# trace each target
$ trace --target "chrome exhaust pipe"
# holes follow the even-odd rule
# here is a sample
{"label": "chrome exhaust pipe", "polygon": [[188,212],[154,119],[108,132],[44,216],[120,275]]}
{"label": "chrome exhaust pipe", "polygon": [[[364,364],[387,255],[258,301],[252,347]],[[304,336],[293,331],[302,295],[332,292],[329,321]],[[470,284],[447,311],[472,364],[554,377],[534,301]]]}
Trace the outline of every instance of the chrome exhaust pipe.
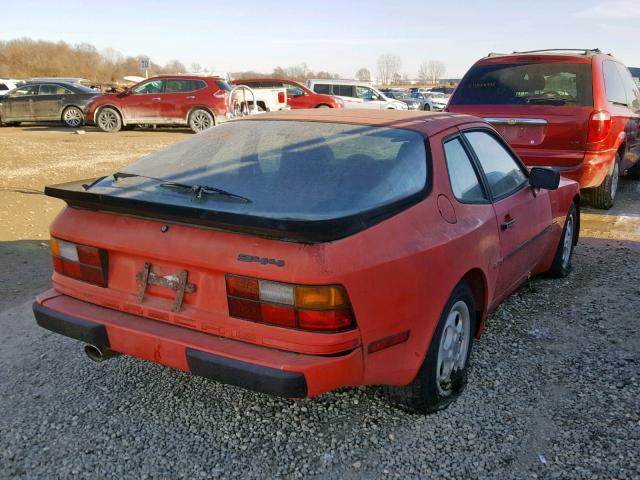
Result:
{"label": "chrome exhaust pipe", "polygon": [[121,353],[115,351],[108,348],[91,345],[90,344],[83,347],[86,354],[92,361],[97,362],[101,362],[121,355]]}

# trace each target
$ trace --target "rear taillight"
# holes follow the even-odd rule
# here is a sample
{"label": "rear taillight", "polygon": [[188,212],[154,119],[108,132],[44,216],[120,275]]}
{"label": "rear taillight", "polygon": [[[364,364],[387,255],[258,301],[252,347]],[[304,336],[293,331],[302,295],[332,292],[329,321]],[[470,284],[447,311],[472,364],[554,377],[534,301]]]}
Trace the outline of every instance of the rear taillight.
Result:
{"label": "rear taillight", "polygon": [[51,238],[50,246],[53,257],[53,264],[55,272],[70,277],[89,283],[103,287],[107,287],[107,252],[104,250],[55,238]]}
{"label": "rear taillight", "polygon": [[605,111],[596,111],[592,113],[589,121],[589,125],[587,141],[590,142],[599,142],[605,139],[608,135],[611,129],[612,121],[609,112]]}
{"label": "rear taillight", "polygon": [[279,92],[278,93],[278,102],[281,103],[285,103],[285,92],[281,92],[283,91]]}
{"label": "rear taillight", "polygon": [[355,327],[354,315],[345,289],[341,286],[306,286],[275,282],[233,275],[226,275],[227,297],[230,316],[258,322],[305,330],[331,332],[347,330]]}

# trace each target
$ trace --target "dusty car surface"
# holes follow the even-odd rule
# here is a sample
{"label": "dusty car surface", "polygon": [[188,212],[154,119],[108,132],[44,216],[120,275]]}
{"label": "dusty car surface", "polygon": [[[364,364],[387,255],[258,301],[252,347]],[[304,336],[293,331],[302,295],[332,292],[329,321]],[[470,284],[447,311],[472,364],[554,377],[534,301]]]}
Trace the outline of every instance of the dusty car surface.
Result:
{"label": "dusty car surface", "polygon": [[88,103],[100,93],[80,84],[61,80],[44,80],[42,81],[28,81],[0,97],[0,124],[11,126],[18,126],[22,122],[38,121],[47,122],[61,122],[67,126],[73,128],[81,126],[84,121],[85,109]]}
{"label": "dusty car surface", "polygon": [[344,386],[383,384],[390,400],[416,412],[430,412],[446,407],[463,389],[474,337],[480,337],[487,314],[532,274],[568,275],[579,226],[578,184],[542,167],[529,171],[486,121],[464,115],[390,111],[324,110],[269,113],[222,125],[142,159],[106,178],[47,187],[46,194],[65,200],[68,204],[52,224],[53,288],[41,294],[33,306],[37,322],[45,328],[87,343],[87,351],[95,360],[122,353],[256,391],[293,398],[310,397]]}
{"label": "dusty car surface", "polygon": [[95,125],[105,132],[112,133],[139,125],[174,125],[187,126],[196,133],[212,127],[225,120],[228,109],[230,86],[223,78],[213,76],[191,75],[160,75],[142,81],[123,92],[116,94],[104,94],[94,99],[87,107],[87,122]]}

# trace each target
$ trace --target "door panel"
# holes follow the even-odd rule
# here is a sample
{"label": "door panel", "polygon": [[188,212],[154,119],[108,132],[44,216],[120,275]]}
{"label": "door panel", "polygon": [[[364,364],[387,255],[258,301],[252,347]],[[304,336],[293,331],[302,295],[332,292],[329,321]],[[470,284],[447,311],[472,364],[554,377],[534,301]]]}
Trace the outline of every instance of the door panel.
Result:
{"label": "door panel", "polygon": [[147,122],[152,123],[161,122],[162,115],[161,108],[161,104],[164,88],[164,81],[160,80],[152,80],[143,83],[133,88],[132,93],[121,99],[121,103],[126,120],[133,123],[138,122]]}
{"label": "door panel", "polygon": [[527,186],[516,193],[500,201],[494,203],[494,208],[499,227],[500,247],[499,273],[496,288],[498,295],[503,296],[508,294],[530,275],[547,248],[552,217],[549,195],[546,190],[535,190]]}
{"label": "door panel", "polygon": [[39,85],[26,85],[15,90],[4,104],[4,112],[3,121],[20,120],[30,120],[32,117],[32,111],[33,99],[37,96]]}

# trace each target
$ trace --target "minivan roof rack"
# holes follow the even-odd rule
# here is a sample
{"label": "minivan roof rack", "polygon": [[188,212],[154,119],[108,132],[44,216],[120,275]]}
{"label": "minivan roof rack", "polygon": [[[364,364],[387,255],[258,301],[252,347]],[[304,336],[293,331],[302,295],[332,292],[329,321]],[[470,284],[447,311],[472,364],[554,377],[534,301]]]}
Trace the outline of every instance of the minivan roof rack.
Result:
{"label": "minivan roof rack", "polygon": [[525,54],[534,53],[555,52],[582,52],[584,55],[601,53],[600,49],[596,48],[592,49],[585,49],[563,48],[556,48],[552,49],[545,49],[526,51],[515,51],[511,54]]}

